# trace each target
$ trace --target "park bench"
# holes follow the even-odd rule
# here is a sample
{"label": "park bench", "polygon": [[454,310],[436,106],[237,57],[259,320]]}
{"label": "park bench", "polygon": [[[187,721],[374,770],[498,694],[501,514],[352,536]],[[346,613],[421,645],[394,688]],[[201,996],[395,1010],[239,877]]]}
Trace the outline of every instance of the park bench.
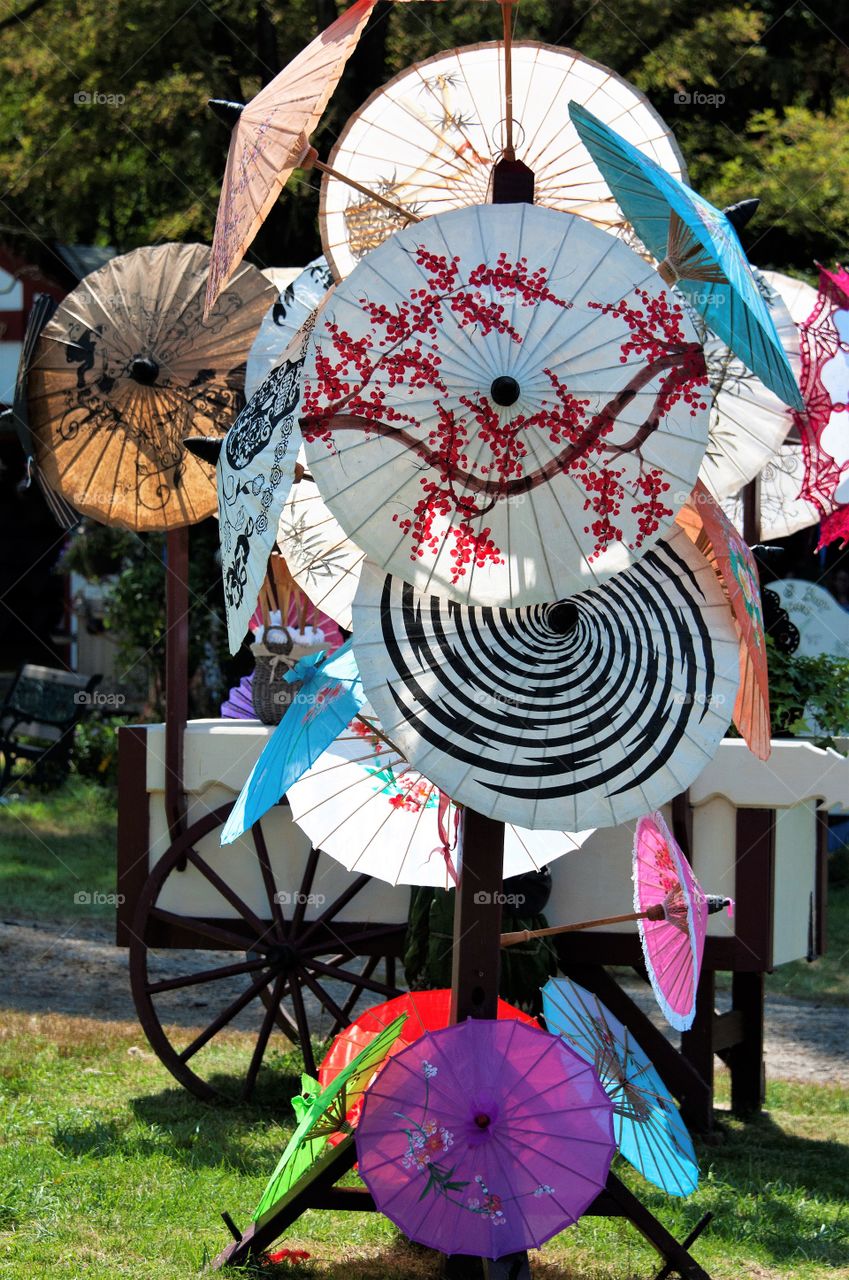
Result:
{"label": "park bench", "polygon": [[2,757],[1,792],[9,784],[15,763],[20,760],[31,761],[36,780],[45,781],[49,774],[59,779],[68,772],[75,728],[90,708],[92,694],[101,679],[101,675],[90,676],[32,664],[24,664],[17,670],[0,707],[0,753]]}

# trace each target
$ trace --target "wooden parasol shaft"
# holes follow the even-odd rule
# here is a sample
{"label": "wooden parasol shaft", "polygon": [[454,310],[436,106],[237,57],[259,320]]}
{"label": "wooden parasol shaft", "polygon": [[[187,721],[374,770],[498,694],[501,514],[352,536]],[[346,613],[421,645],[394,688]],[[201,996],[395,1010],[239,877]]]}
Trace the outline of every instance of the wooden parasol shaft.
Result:
{"label": "wooden parasol shaft", "polygon": [[183,742],[188,710],[189,576],[189,527],[168,530],[166,544],[166,625],[165,752],[165,807],[171,840],[175,840],[183,829],[186,804],[183,781]]}
{"label": "wooden parasol shaft", "polygon": [[540,938],[607,925],[635,921],[642,919],[654,920],[663,918],[664,912],[662,904],[640,912],[633,912],[559,926],[554,926],[536,930],[525,930],[500,934],[501,947],[509,946]]}
{"label": "wooden parasol shaft", "polygon": [[513,0],[502,0],[503,36],[505,63],[505,139],[504,158],[509,161],[515,161],[515,152],[513,138],[513,99],[512,76],[512,20]]}
{"label": "wooden parasol shaft", "polygon": [[349,186],[368,199],[372,200],[391,211],[405,218],[408,222],[416,223],[422,220],[419,216],[358,182],[349,176],[334,169],[318,159],[317,155],[313,155],[304,163],[303,168],[313,167],[325,174]]}

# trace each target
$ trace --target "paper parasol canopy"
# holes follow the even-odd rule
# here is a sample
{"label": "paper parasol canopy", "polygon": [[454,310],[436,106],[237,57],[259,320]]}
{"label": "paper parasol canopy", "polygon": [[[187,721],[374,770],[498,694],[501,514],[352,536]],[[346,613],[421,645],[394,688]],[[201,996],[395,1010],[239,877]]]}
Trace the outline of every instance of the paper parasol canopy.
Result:
{"label": "paper parasol canopy", "polygon": [[354,1109],[403,1028],[406,1017],[402,1014],[383,1029],[323,1088],[306,1074],[302,1076],[303,1094],[293,1097],[292,1104],[299,1122],[268,1183],[253,1216],[255,1221],[262,1218],[291,1188],[320,1156],[331,1137],[352,1132],[347,1115]]}
{"label": "paper parasol canopy", "polygon": [[297,422],[302,390],[302,373],[312,322],[310,317],[228,431],[218,458],[216,471],[222,571],[230,653],[238,652],[248,629],[266,573],[268,558],[275,543],[279,513],[294,479],[301,438]]}
{"label": "paper parasol canopy", "polygon": [[215,226],[205,308],[209,312],[270,211],[295,168],[304,161],[309,150],[309,136],[316,127],[373,8],[375,0],[357,0],[309,44],[241,110],[232,133]]}
{"label": "paper parasol canopy", "polygon": [[[293,485],[280,513],[277,529],[277,543],[294,579],[310,601],[347,631],[352,629],[351,608],[357,587],[365,554],[345,533],[324,502],[312,476],[307,472]],[[306,455],[302,454],[301,460],[306,466]]]}
{"label": "paper parasol canopy", "polygon": [[628,569],[605,584],[564,601],[512,611],[459,606],[421,592],[367,563],[354,606],[354,646],[365,691],[387,734],[414,766],[458,801],[496,819],[526,827],[574,831],[621,824],[683,792],[713,756],[729,723],[738,681],[738,640],[729,606],[713,568],[679,528]]}
{"label": "paper parasol canopy", "polygon": [[800,391],[764,302],[758,290],[735,229],[726,215],[668,173],[579,103],[570,104],[570,117],[637,234],[657,260],[662,278],[676,284],[708,324],[762,381],[792,408],[804,409]]}
{"label": "paper parasol canopy", "polygon": [[458,209],[399,232],[372,252],[335,291],[320,315],[305,368],[301,423],[310,469],[327,504],[345,531],[375,562],[426,590],[466,603],[516,606],[561,598],[625,568],[661,535],[690,491],[704,453],[708,429],[702,349],[682,305],[663,288],[656,273],[622,243],[573,215],[516,204]]}
{"label": "paper parasol canopy", "polygon": [[[721,499],[736,493],[759,473],[784,442],[793,424],[793,413],[726,345],[705,328],[704,337],[705,355],[712,396],[708,445],[699,476],[716,499]],[[798,328],[779,294],[760,272],[752,271],[773,321],[778,336],[794,375],[798,379],[801,369]]]}
{"label": "paper parasol canopy", "polygon": [[[789,443],[782,446],[765,465],[757,479],[756,506],[758,522],[758,537],[760,541],[769,541],[784,537],[817,524],[821,514],[814,504],[798,496],[805,477],[805,463],[800,443]],[[741,534],[744,527],[744,496],[742,491],[732,497],[723,499],[721,504],[724,512]]]}
{"label": "paper parasol canopy", "polygon": [[[506,149],[505,48],[499,41],[445,51],[407,68],[382,87],[349,119],[329,158],[330,167],[421,218],[489,200],[493,167]],[[534,171],[536,204],[582,215],[605,229],[620,229],[625,222],[608,187],[569,121],[567,107],[570,98],[592,106],[593,111],[676,177],[686,178],[685,164],[669,128],[636,88],[607,68],[574,51],[530,41],[514,41],[511,48],[513,133],[516,158]],[[332,174],[324,174],[320,219],[323,246],[338,278],[348,275],[358,260],[406,222],[402,215],[358,192]]]}
{"label": "paper parasol canopy", "polygon": [[715,566],[727,591],[740,638],[739,657],[740,681],[732,719],[750,748],[762,760],[768,759],[771,749],[768,674],[758,569],[751,551],[704,485],[699,482],[685,507],[678,514],[677,521],[691,539]]}
{"label": "paper parasol canopy", "polygon": [[424,1035],[388,1062],[367,1092],[357,1133],[359,1172],[380,1209],[411,1239],[449,1254],[461,1253],[494,1259],[519,1250],[538,1247],[579,1218],[605,1184],[614,1147],[612,1135],[612,1106],[593,1069],[558,1038],[516,1021],[472,1020]]}
{"label": "paper parasol canopy", "polygon": [[[805,460],[795,426],[785,441],[764,464],[757,479],[756,504],[759,540],[766,541],[786,536],[819,523],[820,512],[814,503],[800,496],[805,477]],[[799,344],[799,331],[813,311],[817,303],[817,291],[804,281],[775,271],[759,271],[758,275],[780,296],[797,328],[797,349]],[[743,494],[739,492],[722,499],[723,509],[738,529],[743,530]],[[789,358],[795,373],[797,368],[791,339],[787,344]]]}
{"label": "paper parasol canopy", "polygon": [[633,851],[634,907],[639,913],[659,904],[664,907],[662,919],[639,919],[638,925],[646,966],[658,1005],[671,1026],[680,1031],[688,1030],[695,1018],[697,990],[707,926],[708,902],[687,861],[660,813],[641,818],[637,825]]}
{"label": "paper parasol canopy", "polygon": [[38,461],[46,482],[83,514],[138,531],[163,530],[193,524],[217,510],[212,468],[184,450],[185,437],[221,435],[242,407],[246,355],[275,290],[254,267],[242,266],[206,321],[201,314],[210,250],[200,245],[170,244],[143,248],[115,258],[88,277],[62,302],[40,339],[30,372],[30,414]]}
{"label": "paper parasol canopy", "polygon": [[652,1063],[632,1034],[595,995],[565,977],[551,978],[542,989],[545,1024],[550,1033],[559,1034],[578,1055],[592,1064],[614,1106],[614,1137],[620,1153],[650,1181],[671,1195],[686,1196],[698,1187],[698,1165],[693,1144],[673,1100]]}
{"label": "paper parasol canopy", "polygon": [[318,257],[312,261],[281,290],[278,298],[266,312],[248,355],[245,383],[245,395],[250,398],[280,362],[288,346],[316,308],[320,305],[333,282],[325,257]]}
{"label": "paper parasol canopy", "polygon": [[[371,706],[362,708],[362,720],[354,721],[288,791],[287,797],[294,820],[318,847],[353,872],[371,875],[390,883],[451,888],[454,880],[459,810],[439,789],[367,727],[376,721]],[[531,831],[509,824],[505,826],[504,877],[538,869],[579,848],[593,831]]]}

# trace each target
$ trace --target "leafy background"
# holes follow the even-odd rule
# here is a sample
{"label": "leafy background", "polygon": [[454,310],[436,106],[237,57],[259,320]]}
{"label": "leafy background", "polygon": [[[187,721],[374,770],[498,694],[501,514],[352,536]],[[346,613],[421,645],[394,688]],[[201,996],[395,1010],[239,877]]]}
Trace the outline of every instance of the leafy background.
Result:
{"label": "leafy background", "polygon": [[[222,0],[77,0],[0,0],[0,235],[50,270],[51,241],[112,244],[121,251],[163,239],[210,240],[228,140],[227,130],[205,107],[208,96],[248,99],[338,12],[333,0]],[[760,265],[811,272],[815,258],[830,263],[844,252],[849,224],[849,10],[842,0],[705,6],[692,0],[578,0],[521,0],[516,35],[572,46],[623,74],[645,92],[676,133],[695,186],[718,204],[758,194],[763,206],[747,237],[751,257]],[[351,111],[397,70],[444,47],[499,37],[499,6],[474,0],[396,4],[380,1],[315,140],[324,158]],[[318,249],[315,177],[297,174],[255,243],[252,258],[262,266],[305,263]],[[120,95],[120,105],[74,104],[79,92]],[[717,105],[676,102],[683,93],[723,96]]]}

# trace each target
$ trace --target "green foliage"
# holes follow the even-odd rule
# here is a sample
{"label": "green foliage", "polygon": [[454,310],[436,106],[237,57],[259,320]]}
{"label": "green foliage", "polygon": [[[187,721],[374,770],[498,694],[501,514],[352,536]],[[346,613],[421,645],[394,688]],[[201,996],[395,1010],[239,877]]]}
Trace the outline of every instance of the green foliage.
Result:
{"label": "green foliage", "polygon": [[[106,604],[105,623],[118,642],[117,684],[139,685],[141,675],[148,692],[149,712],[157,718],[162,715],[165,683],[166,605],[165,537],[161,535],[134,535]],[[217,522],[208,521],[190,530],[189,587],[189,641],[188,668],[190,679],[191,715],[216,714],[229,682],[220,567],[216,558],[218,553]]]}
{"label": "green foliage", "polygon": [[113,788],[117,785],[118,727],[131,722],[129,717],[115,717],[101,718],[95,711],[80,722],[76,727],[72,755],[72,767],[80,777],[94,780],[102,785]]}
{"label": "green foliage", "polygon": [[61,573],[76,572],[88,580],[95,583],[119,570],[125,557],[131,552],[134,535],[123,529],[104,525],[91,519],[84,519],[73,532],[56,566],[56,571]]}
{"label": "green foliage", "polygon": [[[180,0],[135,0],[130,7],[107,0],[49,0],[24,22],[0,29],[0,71],[5,85],[0,110],[0,208],[3,237],[50,268],[49,239],[112,244],[121,251],[163,239],[210,240],[228,142],[227,130],[205,108],[208,96],[248,99],[337,13],[335,0],[228,0],[186,7]],[[675,133],[695,185],[720,204],[758,194],[764,207],[747,235],[757,263],[810,271],[814,257],[828,261],[841,254],[849,237],[849,11],[837,0],[788,7],[777,0],[704,6],[692,0],[621,0],[616,6],[579,4],[576,0],[524,0],[516,12],[516,36],[573,46],[625,76],[643,90]],[[325,159],[349,114],[396,71],[441,49],[500,37],[499,7],[479,3],[395,4],[381,0],[313,139]],[[303,263],[318,250],[316,177],[298,173],[268,219],[250,254],[260,265]],[[107,101],[74,102],[79,93],[106,95]],[[718,94],[723,101],[699,103],[697,94]]]}
{"label": "green foliage", "polygon": [[849,660],[827,656],[809,657],[784,653],[776,647],[771,637],[767,636],[770,703],[773,732],[775,736],[812,736],[829,745],[833,737],[849,735]]}

